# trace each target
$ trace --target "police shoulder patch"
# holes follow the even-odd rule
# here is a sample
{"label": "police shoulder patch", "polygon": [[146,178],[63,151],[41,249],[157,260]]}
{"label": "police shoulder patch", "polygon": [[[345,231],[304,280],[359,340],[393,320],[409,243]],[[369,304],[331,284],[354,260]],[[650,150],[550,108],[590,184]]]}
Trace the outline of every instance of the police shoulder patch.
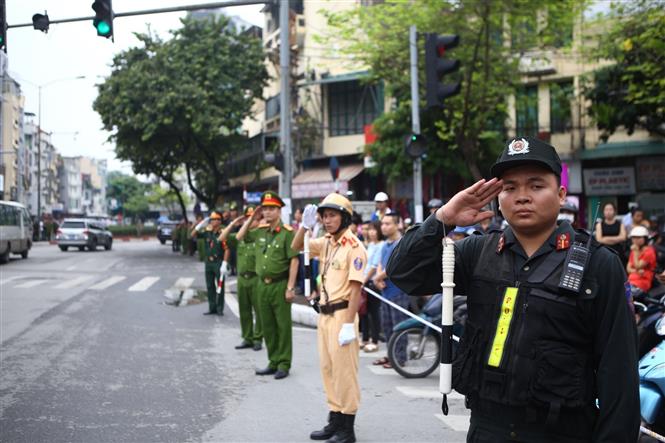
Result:
{"label": "police shoulder patch", "polygon": [[356,257],[353,262],[354,268],[359,271],[362,269],[363,265],[363,261],[360,257]]}
{"label": "police shoulder patch", "polygon": [[263,223],[258,225],[257,229],[262,229],[271,227],[269,226],[271,225],[267,223]]}

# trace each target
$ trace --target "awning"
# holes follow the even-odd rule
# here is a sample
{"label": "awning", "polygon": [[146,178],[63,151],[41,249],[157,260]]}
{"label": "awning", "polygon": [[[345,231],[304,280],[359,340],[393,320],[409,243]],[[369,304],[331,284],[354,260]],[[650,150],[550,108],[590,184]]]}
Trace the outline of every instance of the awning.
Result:
{"label": "awning", "polygon": [[[294,178],[292,182],[292,198],[298,199],[323,197],[335,191],[335,184],[332,179],[331,173],[328,167],[308,169],[304,171]],[[365,167],[361,164],[356,165],[346,165],[340,166],[339,175],[339,192],[343,194],[348,191],[348,182],[354,178],[362,172]]]}
{"label": "awning", "polygon": [[600,144],[594,149],[585,149],[579,153],[579,157],[584,160],[608,158],[634,156],[654,155],[665,154],[665,143],[654,141],[639,141],[635,142],[620,142]]}

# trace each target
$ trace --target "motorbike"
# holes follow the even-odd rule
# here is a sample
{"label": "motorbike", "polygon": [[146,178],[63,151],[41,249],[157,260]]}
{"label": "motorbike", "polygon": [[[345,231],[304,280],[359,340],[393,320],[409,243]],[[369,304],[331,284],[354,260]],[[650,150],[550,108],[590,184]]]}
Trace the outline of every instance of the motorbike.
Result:
{"label": "motorbike", "polygon": [[[439,366],[440,358],[440,332],[428,325],[413,318],[409,318],[395,325],[388,343],[388,358],[393,368],[397,373],[406,378],[420,378],[427,377]],[[424,306],[418,316],[433,325],[440,328],[441,324],[441,314],[442,294],[438,293],[432,296]],[[459,338],[463,332],[466,315],[466,296],[455,296],[453,301],[454,309],[453,320],[454,318],[453,334]],[[453,344],[453,353],[456,348],[456,343]]]}
{"label": "motorbike", "polygon": [[660,317],[654,324],[655,331],[661,342],[644,355],[639,362],[640,398],[640,409],[642,421],[640,442],[654,441],[649,438],[654,438],[658,441],[665,441],[665,310],[661,310]]}

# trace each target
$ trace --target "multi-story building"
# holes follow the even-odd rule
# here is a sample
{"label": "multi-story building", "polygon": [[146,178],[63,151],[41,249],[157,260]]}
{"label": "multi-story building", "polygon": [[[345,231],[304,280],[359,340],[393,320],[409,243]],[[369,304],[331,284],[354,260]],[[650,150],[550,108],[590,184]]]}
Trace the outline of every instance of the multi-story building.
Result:
{"label": "multi-story building", "polygon": [[33,118],[28,118],[24,126],[24,137],[27,156],[26,162],[28,167],[29,187],[27,193],[26,200],[29,212],[36,217],[38,212],[37,208],[41,203],[41,214],[56,215],[64,208],[59,197],[59,188],[58,165],[60,161],[58,152],[52,142],[50,133],[43,130],[38,134],[39,128]]}
{"label": "multi-story building", "polygon": [[26,203],[26,189],[28,185],[26,154],[23,137],[23,123],[24,103],[25,99],[21,92],[20,84],[10,76],[7,71],[8,61],[5,53],[1,51],[0,56],[0,173],[0,198],[4,200],[11,200]]}
{"label": "multi-story building", "polygon": [[62,156],[58,166],[59,190],[64,212],[71,215],[103,215],[107,213],[106,191],[107,179],[107,161],[94,159],[82,156],[68,157]]}

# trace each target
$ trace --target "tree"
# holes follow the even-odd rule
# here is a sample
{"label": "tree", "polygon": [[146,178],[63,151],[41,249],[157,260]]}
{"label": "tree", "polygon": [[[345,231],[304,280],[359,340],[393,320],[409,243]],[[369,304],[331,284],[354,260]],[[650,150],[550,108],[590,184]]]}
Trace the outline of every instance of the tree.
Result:
{"label": "tree", "polygon": [[[151,189],[148,195],[148,202],[155,205],[166,208],[171,216],[173,215],[178,207],[181,203],[185,205],[189,204],[189,199],[186,195],[182,195],[172,189],[166,189],[158,184],[154,184]],[[183,214],[185,220],[187,220],[186,211]]]}
{"label": "tree", "polygon": [[111,132],[110,139],[116,143],[116,154],[119,159],[131,161],[135,173],[154,174],[169,185],[173,191],[179,193],[173,177],[177,169],[184,165],[190,187],[198,198],[213,207],[221,194],[226,179],[224,163],[235,152],[246,147],[247,138],[238,131],[244,119],[250,117],[254,101],[260,97],[268,76],[263,63],[264,55],[260,40],[235,28],[227,17],[200,19],[189,18],[182,20],[183,27],[172,32],[172,39],[165,41],[148,34],[136,35],[143,45],[122,52],[114,58],[111,76],[98,86],[99,94],[93,106],[100,115],[105,129]]}
{"label": "tree", "polygon": [[628,133],[632,134],[637,127],[645,129],[651,133],[665,136],[665,66],[663,58],[665,51],[665,12],[662,1],[650,0],[638,0],[630,2],[618,2],[613,4],[610,16],[603,19],[610,21],[609,29],[601,34],[598,45],[591,53],[593,60],[608,60],[613,63],[596,70],[589,78],[585,90],[585,96],[591,102],[588,111],[601,131],[601,138],[605,140],[620,127],[625,127]]}
{"label": "tree", "polygon": [[146,184],[139,181],[136,177],[128,175],[118,171],[110,171],[107,177],[107,185],[106,196],[110,199],[115,199],[118,203],[118,209],[113,211],[113,215],[115,215],[123,210],[126,203],[136,196],[141,196],[145,194],[147,188]]}
{"label": "tree", "polygon": [[[465,1],[421,0],[416,8],[409,2],[388,2],[370,7],[362,7],[338,13],[325,13],[332,29],[331,36],[322,36],[346,42],[342,51],[370,68],[369,82],[385,81],[387,94],[395,98],[396,106],[376,120],[374,126],[379,140],[367,148],[381,172],[394,179],[411,173],[411,161],[403,153],[405,136],[411,132],[408,28],[416,24],[419,33],[459,34],[460,44],[448,57],[460,59],[461,94],[446,100],[443,110],[421,111],[421,131],[428,141],[429,151],[423,163],[423,171],[430,174],[441,170],[454,171],[478,180],[496,159],[505,139],[504,122],[507,116],[507,97],[513,94],[520,81],[519,66],[521,53],[529,49],[558,47],[570,43],[573,19],[585,3],[571,0],[491,0]],[[420,85],[424,85],[423,43],[420,47]],[[546,21],[538,20],[540,16],[548,17]],[[510,28],[514,31],[510,40]],[[419,97],[425,98],[422,90]]]}

